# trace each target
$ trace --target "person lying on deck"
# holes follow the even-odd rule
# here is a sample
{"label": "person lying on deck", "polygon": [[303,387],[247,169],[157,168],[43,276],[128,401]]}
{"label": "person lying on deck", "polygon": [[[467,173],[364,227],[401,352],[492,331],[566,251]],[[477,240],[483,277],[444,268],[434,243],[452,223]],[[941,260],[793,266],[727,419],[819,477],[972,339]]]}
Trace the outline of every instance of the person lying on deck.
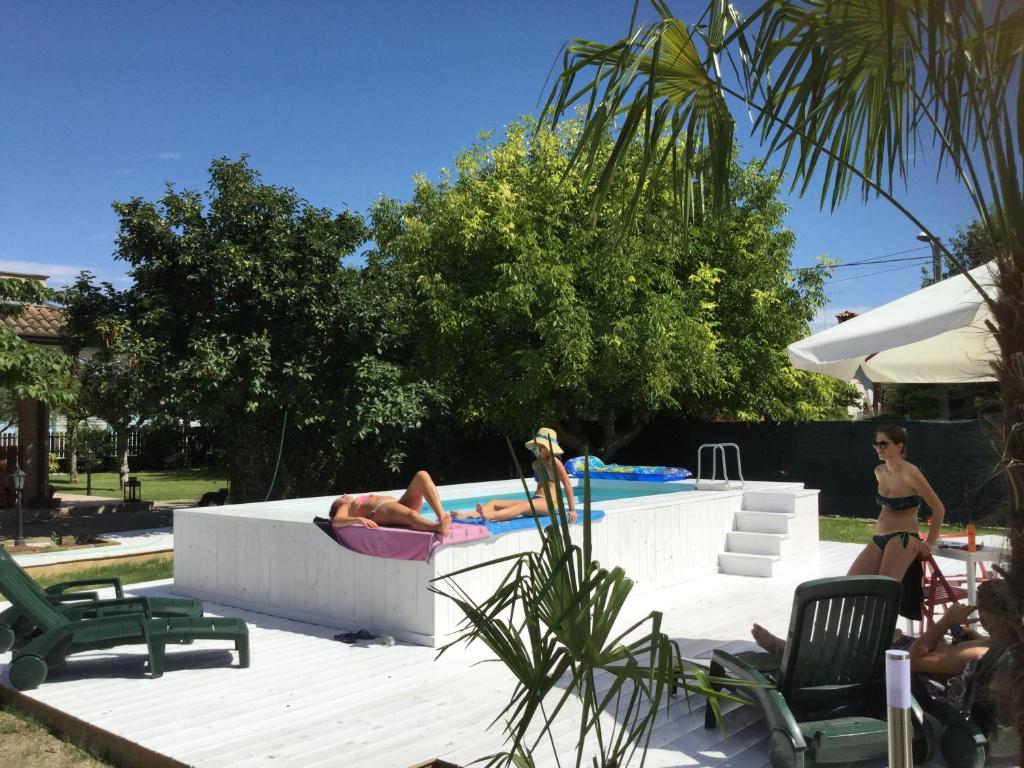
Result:
{"label": "person lying on deck", "polygon": [[[960,693],[970,688],[968,683],[979,660],[994,646],[1000,647],[1020,643],[1024,633],[1020,615],[1006,582],[1000,578],[980,584],[977,594],[977,607],[958,603],[951,605],[937,622],[919,637],[905,636],[898,629],[893,642],[894,647],[908,650],[912,670],[944,685],[949,694]],[[756,643],[766,651],[781,655],[785,648],[786,642],[755,623],[750,631]],[[974,610],[987,636],[964,628]],[[948,631],[954,638],[954,643],[946,643],[943,638]],[[960,708],[963,702],[946,699],[949,703]]]}
{"label": "person lying on deck", "polygon": [[[342,495],[331,504],[329,515],[333,526],[338,528],[357,525],[372,528],[383,526],[408,528],[420,531],[430,531],[446,537],[451,531],[451,517],[445,513],[435,484],[427,472],[421,470],[416,473],[401,498],[378,494]],[[419,513],[425,500],[438,517],[436,521],[424,517]]]}
{"label": "person lying on deck", "polygon": [[575,499],[572,486],[564,466],[558,457],[564,450],[559,446],[555,430],[548,428],[540,428],[534,437],[524,445],[536,455],[532,467],[537,486],[530,500],[493,499],[476,505],[476,511],[453,511],[454,518],[482,518],[488,521],[499,522],[522,516],[545,515],[549,513],[547,498],[550,497],[557,506],[558,482],[562,485],[567,515],[570,523],[576,520]]}

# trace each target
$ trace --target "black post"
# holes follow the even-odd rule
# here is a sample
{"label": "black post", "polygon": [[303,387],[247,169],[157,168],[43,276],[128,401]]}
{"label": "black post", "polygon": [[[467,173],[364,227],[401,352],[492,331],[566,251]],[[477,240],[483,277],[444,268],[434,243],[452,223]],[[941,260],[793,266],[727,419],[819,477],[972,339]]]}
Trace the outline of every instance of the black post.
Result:
{"label": "black post", "polygon": [[17,535],[15,541],[15,546],[24,546],[26,542],[25,541],[23,530],[22,489],[16,489],[17,501],[17,514],[18,526]]}
{"label": "black post", "polygon": [[81,457],[85,466],[87,481],[86,495],[91,497],[91,474],[94,456],[91,447],[87,446],[83,452],[82,457]]}

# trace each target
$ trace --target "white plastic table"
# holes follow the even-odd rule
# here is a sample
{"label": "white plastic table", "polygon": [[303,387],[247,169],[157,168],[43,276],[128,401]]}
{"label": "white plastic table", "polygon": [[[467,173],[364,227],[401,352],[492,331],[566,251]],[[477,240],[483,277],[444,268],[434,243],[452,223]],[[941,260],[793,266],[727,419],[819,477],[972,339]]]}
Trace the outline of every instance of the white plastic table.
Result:
{"label": "white plastic table", "polygon": [[[976,541],[983,546],[972,552],[962,549],[951,547],[939,547],[935,551],[933,556],[957,560],[966,563],[966,586],[969,604],[974,605],[976,601],[976,571],[978,562],[990,562],[1002,559],[1008,551],[1008,541],[1004,536],[989,535],[987,536],[977,536]],[[962,543],[966,544],[966,534],[962,539]],[[953,540],[959,544],[961,539]],[[942,541],[950,542],[949,538]]]}

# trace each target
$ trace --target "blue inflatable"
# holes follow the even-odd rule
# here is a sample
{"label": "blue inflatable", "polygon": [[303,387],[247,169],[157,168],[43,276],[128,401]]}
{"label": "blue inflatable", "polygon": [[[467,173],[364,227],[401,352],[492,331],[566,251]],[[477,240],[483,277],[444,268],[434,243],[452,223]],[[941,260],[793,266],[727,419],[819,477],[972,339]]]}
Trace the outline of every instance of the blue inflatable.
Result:
{"label": "blue inflatable", "polygon": [[[645,466],[610,464],[606,464],[592,455],[589,459],[589,475],[591,479],[626,480],[648,482],[665,482],[691,478],[693,473],[683,468],[660,466]],[[569,475],[575,477],[584,477],[584,457],[579,456],[565,462],[565,466]]]}

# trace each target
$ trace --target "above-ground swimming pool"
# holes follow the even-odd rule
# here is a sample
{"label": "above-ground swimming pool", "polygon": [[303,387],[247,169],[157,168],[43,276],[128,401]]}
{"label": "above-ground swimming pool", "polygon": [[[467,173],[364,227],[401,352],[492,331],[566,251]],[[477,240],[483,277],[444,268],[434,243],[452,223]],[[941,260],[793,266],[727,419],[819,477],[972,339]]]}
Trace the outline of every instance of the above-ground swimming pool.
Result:
{"label": "above-ground swimming pool", "polygon": [[[451,639],[463,617],[455,603],[430,591],[435,579],[464,570],[455,580],[475,600],[494,593],[512,563],[473,568],[537,548],[540,534],[533,526],[504,535],[438,546],[428,562],[378,558],[350,551],[324,535],[312,522],[314,516],[325,517],[335,496],[174,511],[174,593],[331,627],[391,635],[400,640],[437,647]],[[806,522],[806,533],[788,539],[791,553],[802,558],[817,547],[817,491],[805,491],[799,483],[747,483],[747,490],[696,491],[692,480],[662,483],[592,481],[593,506],[606,513],[592,528],[593,557],[605,567],[621,566],[640,590],[663,587],[718,572],[719,560],[739,514],[755,486],[754,496],[772,497],[771,511],[795,513]],[[476,502],[496,498],[526,498],[520,480],[439,487],[446,510],[475,507]],[[570,533],[576,544],[582,543],[582,526],[574,525]],[[382,492],[399,497],[401,490]]]}
{"label": "above-ground swimming pool", "polygon": [[[592,480],[590,490],[592,507],[597,508],[606,502],[693,491],[695,487],[692,481],[688,482],[657,483],[613,480]],[[487,494],[449,499],[441,495],[446,511],[475,509],[477,503],[483,503],[490,500],[508,500],[519,501],[530,498],[520,485],[517,491],[513,492]],[[578,510],[582,508],[584,490],[582,480],[573,480]],[[535,481],[527,480],[530,494],[536,486]],[[425,505],[422,511],[424,515],[430,516],[430,508]]]}

